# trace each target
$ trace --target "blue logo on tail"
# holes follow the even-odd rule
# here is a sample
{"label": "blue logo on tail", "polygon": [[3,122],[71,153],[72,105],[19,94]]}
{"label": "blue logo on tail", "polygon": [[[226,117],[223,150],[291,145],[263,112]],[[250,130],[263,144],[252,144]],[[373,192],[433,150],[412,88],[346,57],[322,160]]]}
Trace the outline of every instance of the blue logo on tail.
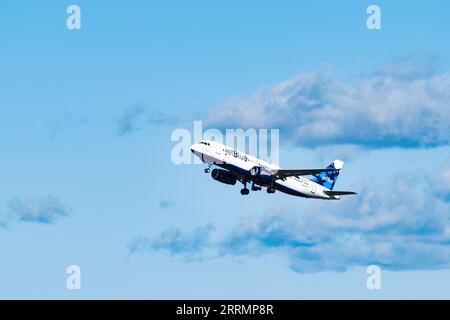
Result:
{"label": "blue logo on tail", "polygon": [[321,185],[326,188],[330,190],[332,190],[338,177],[343,165],[343,162],[339,160],[335,160],[326,168],[329,169],[337,169],[335,170],[329,171],[314,175],[313,176],[310,180]]}

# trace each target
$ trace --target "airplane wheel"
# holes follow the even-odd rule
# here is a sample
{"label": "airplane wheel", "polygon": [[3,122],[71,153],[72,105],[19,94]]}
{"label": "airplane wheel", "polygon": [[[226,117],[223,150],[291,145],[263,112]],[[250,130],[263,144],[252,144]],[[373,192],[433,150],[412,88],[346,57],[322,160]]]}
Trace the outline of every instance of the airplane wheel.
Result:
{"label": "airplane wheel", "polygon": [[206,173],[209,173],[211,171],[209,170],[211,169],[208,168],[204,169],[205,174]]}
{"label": "airplane wheel", "polygon": [[248,189],[244,188],[246,189],[241,189],[241,195],[248,195],[250,191],[248,190],[250,189]]}
{"label": "airplane wheel", "polygon": [[267,193],[275,193],[276,189],[274,187],[271,187],[267,188]]}

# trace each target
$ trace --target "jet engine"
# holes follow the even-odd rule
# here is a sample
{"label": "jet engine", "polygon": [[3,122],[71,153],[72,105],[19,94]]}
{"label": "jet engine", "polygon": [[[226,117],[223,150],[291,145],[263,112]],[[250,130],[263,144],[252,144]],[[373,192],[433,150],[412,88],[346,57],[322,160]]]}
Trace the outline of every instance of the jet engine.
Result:
{"label": "jet engine", "polygon": [[211,175],[213,179],[222,183],[231,185],[235,185],[237,180],[235,176],[229,172],[225,170],[217,169],[213,169],[211,173]]}
{"label": "jet engine", "polygon": [[262,181],[266,182],[271,183],[275,180],[275,176],[272,172],[272,171],[266,168],[258,166],[256,166],[251,169],[250,170],[250,175],[256,179]]}

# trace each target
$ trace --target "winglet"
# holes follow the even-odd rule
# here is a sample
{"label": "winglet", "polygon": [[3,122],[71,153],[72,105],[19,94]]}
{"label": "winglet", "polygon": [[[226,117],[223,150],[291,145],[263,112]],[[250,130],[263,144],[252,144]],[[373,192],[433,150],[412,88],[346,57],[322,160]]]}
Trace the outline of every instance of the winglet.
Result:
{"label": "winglet", "polygon": [[340,160],[337,159],[333,161],[334,167],[337,170],[341,170],[343,168],[344,162]]}

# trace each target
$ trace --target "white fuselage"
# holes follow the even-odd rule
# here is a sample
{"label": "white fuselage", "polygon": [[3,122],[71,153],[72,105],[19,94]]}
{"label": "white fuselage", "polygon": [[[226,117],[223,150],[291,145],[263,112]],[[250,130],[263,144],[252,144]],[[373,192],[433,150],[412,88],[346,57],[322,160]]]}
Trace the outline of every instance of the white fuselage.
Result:
{"label": "white fuselage", "polygon": [[[276,172],[280,167],[239,151],[235,149],[217,142],[204,140],[200,143],[193,144],[190,150],[204,162],[209,164],[213,164],[226,169],[243,178],[251,182],[253,178],[250,173],[250,170],[255,167],[260,167],[272,172]],[[291,176],[283,179],[278,179],[271,185],[280,191],[288,194],[310,198],[328,199],[338,200],[339,196],[330,196],[323,192],[330,190],[302,176]],[[258,183],[267,187],[264,183]]]}

